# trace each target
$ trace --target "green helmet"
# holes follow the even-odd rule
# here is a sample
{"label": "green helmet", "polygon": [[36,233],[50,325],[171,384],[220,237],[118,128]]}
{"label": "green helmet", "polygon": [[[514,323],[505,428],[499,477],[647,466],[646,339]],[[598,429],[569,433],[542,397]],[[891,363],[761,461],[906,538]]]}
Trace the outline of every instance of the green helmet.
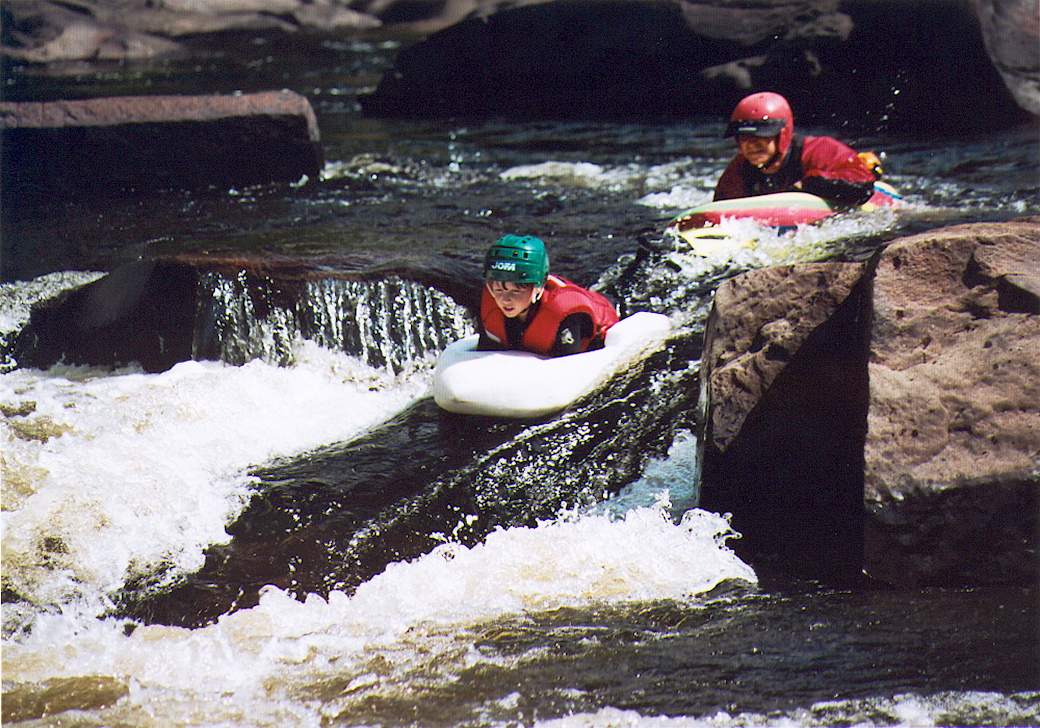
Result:
{"label": "green helmet", "polygon": [[549,258],[543,241],[538,237],[527,235],[523,236],[508,234],[496,241],[487,252],[484,267],[484,275],[486,279],[505,281],[523,284],[532,283],[539,286],[544,285],[549,271]]}

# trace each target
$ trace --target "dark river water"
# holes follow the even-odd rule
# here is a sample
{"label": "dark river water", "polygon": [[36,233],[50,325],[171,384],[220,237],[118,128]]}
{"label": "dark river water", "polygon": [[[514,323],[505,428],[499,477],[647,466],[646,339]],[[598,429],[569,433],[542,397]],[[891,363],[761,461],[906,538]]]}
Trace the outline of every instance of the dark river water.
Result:
{"label": "dark river water", "polygon": [[[205,277],[201,291],[223,361],[186,361],[162,373],[80,367],[20,368],[5,349],[0,385],[3,486],[3,721],[31,726],[544,725],[559,726],[1040,725],[1040,611],[1036,586],[898,589],[848,579],[836,584],[732,549],[739,541],[724,516],[697,510],[696,406],[701,335],[715,286],[744,269],[794,261],[866,257],[890,239],[944,225],[1040,214],[1040,138],[1036,126],[962,137],[894,136],[883,130],[812,129],[885,154],[886,177],[907,199],[901,210],[841,217],[788,235],[736,225],[730,232],[758,237],[758,248],[726,261],[690,257],[662,236],[663,225],[677,212],[707,199],[732,150],[717,118],[592,122],[485,120],[390,121],[362,117],[356,96],[372,89],[402,44],[395,39],[237,37],[199,48],[192,60],[49,76],[25,67],[5,69],[4,100],[166,93],[226,93],[288,88],[307,96],[318,115],[326,161],[321,178],[300,183],[3,209],[0,344],[6,345],[27,320],[29,306],[130,262],[187,253],[199,259],[297,260],[341,270],[388,270],[365,285],[316,280],[293,306],[257,313],[255,282],[232,275]],[[648,309],[669,315],[674,331],[664,344],[558,417],[526,423],[446,415],[428,397],[436,351],[473,328],[466,304],[398,273],[418,270],[473,280],[487,244],[506,232],[532,232],[547,240],[556,272],[611,293],[625,313]],[[299,312],[334,320],[348,310],[365,326],[352,338],[328,328],[307,336]]]}

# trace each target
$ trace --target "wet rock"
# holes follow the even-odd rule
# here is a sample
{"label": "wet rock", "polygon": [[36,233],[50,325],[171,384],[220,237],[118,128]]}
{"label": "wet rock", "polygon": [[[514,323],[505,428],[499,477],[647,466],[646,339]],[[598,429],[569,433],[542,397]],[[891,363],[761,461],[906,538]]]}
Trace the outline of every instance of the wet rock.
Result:
{"label": "wet rock", "polygon": [[975,5],[982,29],[983,38],[991,59],[1020,106],[1035,115],[1040,117],[1040,17],[1036,0],[975,0]]}
{"label": "wet rock", "polygon": [[147,371],[162,371],[191,358],[194,334],[196,274],[190,267],[143,262],[137,262],[120,268],[101,279],[34,308],[28,324],[16,338],[14,356],[20,366],[48,367],[60,361],[75,364],[110,366],[138,363]]}
{"label": "wet rock", "polygon": [[[404,50],[374,93],[361,99],[366,112],[376,115],[425,116],[538,115],[558,118],[669,115],[728,114],[737,100],[751,91],[768,88],[788,95],[800,120],[823,123],[846,122],[872,128],[919,129],[924,119],[930,131],[1007,126],[1025,117],[988,58],[972,6],[956,0],[935,4],[849,0],[791,0],[739,5],[721,0],[698,2],[641,2],[637,0],[614,0],[600,3],[558,2],[506,9],[486,17],[471,17]],[[936,23],[935,12],[942,12],[944,22]]]}
{"label": "wet rock", "polygon": [[380,27],[382,23],[373,16],[361,13],[333,2],[300,2],[292,13],[292,17],[303,27],[331,31],[365,30]]}
{"label": "wet rock", "polygon": [[4,721],[15,722],[37,719],[52,720],[68,711],[83,711],[110,706],[130,693],[130,686],[122,680],[112,677],[91,675],[83,677],[53,678],[38,684],[13,684],[10,689],[6,690],[2,716]]}
{"label": "wet rock", "polygon": [[957,226],[907,238],[889,245],[857,274],[854,265],[835,263],[753,271],[721,286],[717,294],[702,361],[704,422],[702,504],[735,513],[735,526],[750,537],[749,549],[783,554],[813,573],[866,571],[871,576],[891,583],[984,583],[1035,578],[1040,500],[1040,218],[1020,221]]}
{"label": "wet rock", "polygon": [[304,176],[317,177],[322,165],[319,131],[313,109],[305,98],[288,90],[233,96],[169,96],[121,97],[39,103],[0,103],[0,131],[3,147],[2,180],[4,199],[23,201],[36,198],[75,197],[102,197],[163,188],[197,188],[214,185],[224,187],[276,181],[295,181]]}
{"label": "wet rock", "polygon": [[734,513],[734,527],[745,536],[736,546],[754,553],[774,553],[814,575],[835,576],[858,571],[862,553],[861,530],[857,522],[862,511],[863,453],[867,411],[866,332],[865,325],[869,295],[861,264],[822,263],[765,269],[742,275],[719,287],[706,330],[701,368],[702,448],[701,506],[710,510]]}
{"label": "wet rock", "polygon": [[118,268],[98,280],[37,304],[7,353],[21,367],[46,368],[58,362],[100,366],[139,365],[148,372],[163,371],[182,361],[210,359],[239,365],[258,358],[276,364],[291,364],[297,337],[359,357],[374,367],[387,367],[401,372],[470,331],[472,314],[452,299],[477,302],[481,280],[478,273],[441,260],[360,261],[353,257],[308,259],[206,256],[179,256],[135,262]]}
{"label": "wet rock", "polygon": [[392,26],[398,29],[421,34],[432,33],[461,21],[468,17],[486,17],[501,10],[528,5],[543,3],[551,0],[363,0],[352,4],[354,8],[376,17],[386,26]]}
{"label": "wet rock", "polygon": [[56,422],[50,417],[43,416],[33,419],[18,419],[9,421],[8,426],[13,434],[20,439],[38,441],[44,443],[48,442],[51,438],[58,437],[72,431],[71,427],[63,423]]}
{"label": "wet rock", "polygon": [[25,417],[35,412],[37,404],[33,401],[25,401],[17,404],[0,403],[0,414],[7,418],[14,417]]}
{"label": "wet rock", "polygon": [[379,18],[350,8],[347,3],[330,0],[168,0],[158,3],[147,0],[77,0],[74,6],[55,0],[7,0],[4,5],[4,35],[0,54],[31,63],[61,63],[73,61],[122,61],[182,55],[190,51],[179,41],[184,37],[235,31],[261,31],[294,32],[302,29],[331,30],[361,30],[379,27]]}
{"label": "wet rock", "polygon": [[928,580],[937,577],[969,581],[994,581],[1035,572],[1040,464],[1040,255],[1040,219],[1030,222],[960,226],[905,239],[888,247],[878,262],[875,280],[869,369],[870,395],[864,476],[866,571],[887,581]]}

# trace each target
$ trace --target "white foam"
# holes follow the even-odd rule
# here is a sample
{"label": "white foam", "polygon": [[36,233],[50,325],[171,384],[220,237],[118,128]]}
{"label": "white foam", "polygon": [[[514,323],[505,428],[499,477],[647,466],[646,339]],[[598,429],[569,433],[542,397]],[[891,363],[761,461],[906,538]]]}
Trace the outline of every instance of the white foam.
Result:
{"label": "white foam", "polygon": [[641,162],[612,166],[608,166],[587,162],[568,162],[552,160],[540,163],[511,167],[498,175],[505,181],[525,180],[571,187],[626,192],[640,195],[636,202],[647,207],[670,210],[685,209],[710,200],[720,169],[714,164],[704,164],[686,157],[662,164],[649,166]]}
{"label": "white foam", "polygon": [[[60,367],[48,371],[18,370],[0,377],[0,401],[15,407],[33,402],[36,410],[27,416],[3,418],[0,425],[4,446],[4,483],[3,541],[5,584],[36,605],[59,605],[74,597],[98,600],[133,576],[149,576],[160,570],[191,571],[202,565],[204,547],[229,540],[224,527],[242,510],[250,495],[248,466],[352,437],[396,412],[425,393],[429,376],[396,377],[306,342],[300,345],[297,365],[283,369],[256,361],[239,368],[215,362],[184,362],[161,374]],[[54,434],[45,441],[25,438],[29,424]]]}
{"label": "white foam", "polygon": [[0,284],[0,332],[9,332],[18,329],[28,321],[32,306],[37,303],[96,280],[105,274],[97,272],[60,272],[41,276],[30,281]]}
{"label": "white foam", "polygon": [[478,652],[473,644],[483,623],[526,612],[661,599],[691,600],[725,580],[755,581],[755,574],[723,545],[731,532],[724,518],[694,510],[677,525],[662,506],[632,509],[621,519],[602,514],[575,514],[534,527],[497,530],[472,549],[449,543],[414,561],[395,563],[349,596],[334,591],[327,600],[312,595],[302,602],[271,586],[266,589],[258,606],[223,617],[215,625],[195,630],[157,626],[141,627],[128,636],[118,623],[72,614],[41,615],[31,634],[4,645],[5,679],[16,685],[84,675],[110,676],[137,686],[120,704],[119,719],[134,723],[146,712],[172,718],[187,705],[206,714],[209,724],[226,724],[239,711],[253,711],[257,725],[278,723],[261,718],[294,709],[303,716],[308,705],[298,695],[319,689],[331,679],[345,686],[324,702],[323,711],[335,710],[337,702],[393,693],[395,685],[408,686],[421,674],[424,684],[450,684],[458,673],[477,662],[506,659]]}
{"label": "white foam", "polygon": [[711,187],[705,186],[701,180],[697,185],[692,185],[688,182],[674,185],[668,191],[648,193],[639,199],[636,203],[649,207],[666,210],[687,209],[711,202]]}
{"label": "white foam", "polygon": [[767,714],[743,712],[735,714],[724,711],[702,716],[681,716],[677,717],[644,715],[634,710],[624,710],[612,707],[550,720],[539,721],[535,724],[541,728],[792,728],[815,726],[849,725],[858,728],[924,728],[943,725],[976,725],[982,714],[986,725],[1035,725],[1037,716],[1037,697],[1035,693],[1006,694],[975,691],[946,691],[925,696],[909,693],[887,696],[816,703],[806,708],[796,708],[785,711],[773,711]]}
{"label": "white foam", "polygon": [[609,188],[622,189],[630,186],[635,178],[641,179],[644,173],[636,167],[616,167],[610,168],[587,162],[546,161],[538,164],[516,166],[502,172],[499,177],[506,181],[524,180],[547,181],[571,187],[598,189]]}
{"label": "white foam", "polygon": [[[878,234],[893,227],[897,221],[897,211],[886,208],[869,212],[851,212],[824,219],[818,223],[801,225],[792,230],[785,230],[761,224],[749,218],[723,218],[717,227],[720,233],[733,240],[734,245],[721,247],[707,256],[694,255],[683,250],[684,242],[676,241],[676,251],[668,254],[669,259],[685,276],[698,279],[723,265],[741,269],[750,269],[824,259],[834,253],[836,244],[846,245],[855,239]],[[742,247],[737,241],[753,241]]]}
{"label": "white foam", "polygon": [[[157,561],[179,559],[183,569],[193,567],[206,543],[226,538],[223,528],[250,493],[243,469],[250,463],[350,435],[370,416],[373,422],[426,388],[422,376],[402,381],[311,345],[303,345],[295,367],[281,369],[257,362],[240,367],[190,361],[160,375],[79,369],[13,373],[0,379],[3,401],[38,403],[32,418],[48,417],[73,429],[44,443],[18,440],[4,428],[18,471],[31,473],[26,493],[5,518],[5,568],[9,552],[17,559],[14,582],[36,599],[61,602],[61,607],[36,614],[31,630],[13,635],[3,643],[5,684],[33,692],[64,678],[104,679],[127,688],[122,700],[89,713],[102,724],[149,725],[156,715],[166,724],[235,725],[320,725],[360,700],[414,692],[417,676],[427,686],[448,685],[473,664],[515,659],[476,649],[482,625],[530,612],[660,600],[693,601],[725,580],[757,581],[754,572],[724,545],[733,534],[724,518],[693,509],[676,524],[667,494],[689,488],[692,435],[680,435],[668,458],[652,461],[645,476],[609,509],[569,513],[531,528],[499,529],[471,549],[451,542],[412,562],[394,563],[351,595],[333,591],[327,600],[313,595],[301,601],[274,587],[265,588],[258,606],[226,616],[204,629],[142,626],[128,634],[120,620],[99,618],[96,604],[68,599],[70,592],[110,588],[136,567],[146,571]],[[67,552],[51,554],[60,563],[35,561],[47,536],[60,536]]]}

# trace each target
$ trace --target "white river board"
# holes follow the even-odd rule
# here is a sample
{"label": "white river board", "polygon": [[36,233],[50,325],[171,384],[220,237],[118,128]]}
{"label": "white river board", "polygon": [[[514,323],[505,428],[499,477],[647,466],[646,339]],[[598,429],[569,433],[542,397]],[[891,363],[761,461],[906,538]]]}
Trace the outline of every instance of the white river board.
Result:
{"label": "white river board", "polygon": [[643,352],[663,341],[671,326],[669,319],[661,314],[638,312],[620,321],[608,330],[604,347],[598,350],[560,357],[545,357],[523,351],[476,351],[479,336],[475,334],[450,344],[438,358],[433,378],[433,397],[441,408],[454,413],[512,418],[529,418],[540,417],[563,409],[598,386]]}

